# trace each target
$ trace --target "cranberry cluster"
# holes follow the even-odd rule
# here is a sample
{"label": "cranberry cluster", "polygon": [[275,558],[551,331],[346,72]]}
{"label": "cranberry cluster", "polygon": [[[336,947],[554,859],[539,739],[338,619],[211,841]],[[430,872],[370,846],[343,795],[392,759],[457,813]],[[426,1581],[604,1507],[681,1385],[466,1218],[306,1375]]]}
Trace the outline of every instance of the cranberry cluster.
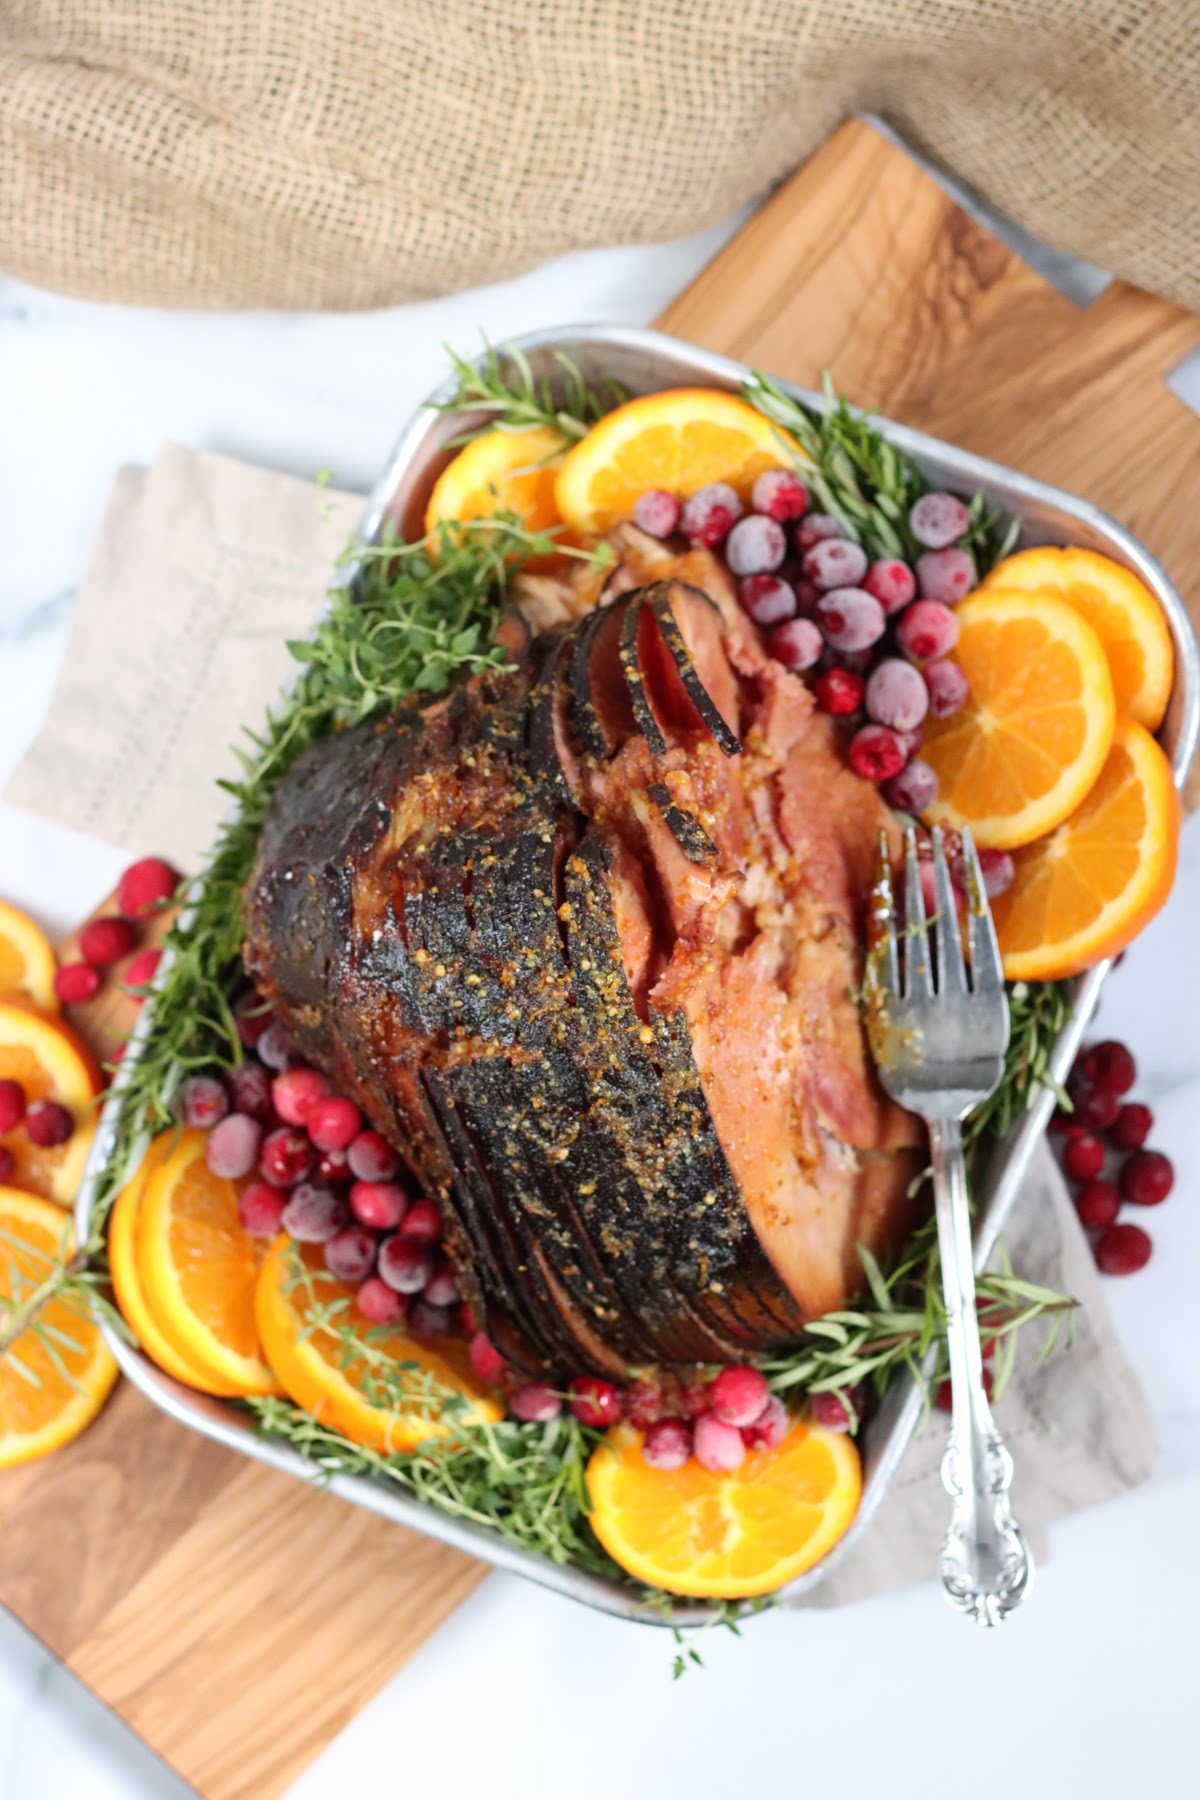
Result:
{"label": "cranberry cluster", "polygon": [[[134,862],[121,876],[117,889],[117,914],[92,919],[79,934],[79,960],[61,965],[56,972],[54,985],[57,998],[65,1005],[83,1004],[95,996],[101,985],[104,971],[131,955],[138,939],[138,925],[173,898],[180,876],[162,859],[151,857]],[[128,961],[122,981],[127,989],[142,990],[156,972],[162,953],[157,947],[148,947]]]}
{"label": "cranberry cluster", "polygon": [[769,653],[789,668],[810,673],[817,706],[855,725],[847,747],[847,760],[860,776],[884,784],[888,802],[902,810],[920,813],[937,797],[937,779],[933,768],[917,756],[927,716],[947,716],[962,708],[968,693],[964,672],[950,657],[959,633],[953,606],[976,584],[973,557],[959,542],[970,528],[967,508],[957,496],[940,491],[923,495],[910,510],[909,528],[924,552],[911,563],[897,559],[870,560],[860,545],[847,538],[838,519],[810,510],[810,493],[796,474],[783,468],[764,471],[754,483],[749,514],[731,486],[709,483],[682,501],[665,489],[648,490],[634,504],[634,523],[659,539],[681,533],[688,543],[719,550],[738,585],[742,606],[764,633]]}
{"label": "cranberry cluster", "polygon": [[1063,1138],[1061,1164],[1075,1186],[1075,1208],[1091,1239],[1098,1267],[1108,1275],[1132,1274],[1145,1266],[1152,1253],[1152,1240],[1140,1225],[1117,1220],[1123,1202],[1142,1207],[1162,1204],[1174,1186],[1174,1168],[1166,1155],[1144,1146],[1154,1123],[1150,1107],[1123,1098],[1136,1084],[1136,1063],[1128,1047],[1116,1040],[1106,1040],[1081,1050],[1067,1083],[1073,1110],[1059,1108],[1052,1117],[1050,1130]]}

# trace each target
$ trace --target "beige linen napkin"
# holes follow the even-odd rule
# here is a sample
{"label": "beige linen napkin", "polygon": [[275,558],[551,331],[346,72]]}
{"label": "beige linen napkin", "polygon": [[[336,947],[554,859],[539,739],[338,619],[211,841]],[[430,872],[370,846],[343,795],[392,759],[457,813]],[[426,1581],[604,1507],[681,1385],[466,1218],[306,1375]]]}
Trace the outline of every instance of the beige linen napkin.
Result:
{"label": "beige linen napkin", "polygon": [[[229,747],[244,725],[255,726],[293,668],[283,640],[307,634],[362,502],[216,455],[169,447],[149,472],[121,471],[78,599],[71,638],[45,724],[9,782],[7,799],[139,854],[164,853],[188,870],[198,865],[228,802],[214,780],[237,772]],[[1013,1383],[998,1405],[998,1416],[1016,1462],[1014,1509],[1041,1553],[1047,1524],[1066,1513],[1116,1496],[1150,1476],[1155,1442],[1145,1400],[1112,1330],[1094,1264],[1060,1176],[1047,1150],[1037,1158],[1005,1238],[1015,1266],[1027,1277],[1073,1294],[1081,1301],[1073,1346],[1037,1367],[1035,1341],[1026,1345]],[[812,1604],[831,1605],[898,1587],[933,1573],[948,1507],[938,1476],[945,1421],[936,1412],[911,1447],[877,1521],[860,1546],[813,1596]]]}

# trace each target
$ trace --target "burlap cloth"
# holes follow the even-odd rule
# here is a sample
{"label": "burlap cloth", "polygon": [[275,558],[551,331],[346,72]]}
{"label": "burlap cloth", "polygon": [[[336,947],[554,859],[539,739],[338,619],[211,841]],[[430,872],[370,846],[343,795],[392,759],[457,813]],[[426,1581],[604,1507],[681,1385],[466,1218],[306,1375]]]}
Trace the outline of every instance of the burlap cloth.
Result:
{"label": "burlap cloth", "polygon": [[8,0],[0,9],[0,266],[33,282],[105,299],[181,306],[368,307],[495,279],[575,246],[674,238],[716,220],[790,170],[847,114],[872,109],[1042,238],[1186,305],[1200,306],[1200,0],[581,0],[50,0]]}
{"label": "burlap cloth", "polygon": [[[238,773],[228,745],[260,718],[293,667],[283,640],[308,634],[336,556],[354,524],[362,502],[214,454],[171,447],[149,471],[121,471],[76,605],[70,642],[46,721],[9,784],[5,798],[135,853],[166,853],[185,868],[196,868],[228,804],[215,778]],[[1016,1460],[1014,1503],[1041,1556],[1046,1525],[1067,1512],[1114,1497],[1148,1478],[1153,1462],[1153,1433],[1144,1397],[1113,1333],[1094,1264],[1058,1171],[1047,1153],[1034,1164],[1005,1238],[1018,1272],[1076,1296],[1081,1301],[1074,1346],[1036,1367],[1037,1327],[1030,1328],[1013,1384],[998,1404],[998,1418]],[[948,1506],[937,1476],[945,1422],[937,1413],[910,1449],[875,1527],[813,1597],[812,1604],[834,1604],[907,1584],[933,1573]]]}

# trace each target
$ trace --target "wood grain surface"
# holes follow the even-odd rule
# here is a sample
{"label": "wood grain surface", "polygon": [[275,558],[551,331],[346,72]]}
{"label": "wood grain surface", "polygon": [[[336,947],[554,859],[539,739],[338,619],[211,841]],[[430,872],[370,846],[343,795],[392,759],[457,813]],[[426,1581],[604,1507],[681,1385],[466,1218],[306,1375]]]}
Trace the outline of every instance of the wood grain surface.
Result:
{"label": "wood grain surface", "polygon": [[[124,1383],[96,1425],[71,1448],[46,1462],[0,1475],[0,1598],[208,1800],[273,1800],[482,1578],[479,1564],[244,1461],[178,1427]],[[1164,387],[1164,376],[1200,338],[1197,318],[1118,283],[1086,310],[1062,298],[870,126],[848,123],[773,198],[661,317],[663,329],[811,386],[825,366],[853,400],[1087,495],[1122,519],[1151,546],[1200,615],[1200,421]],[[76,1022],[107,1047],[125,1020],[99,999]]]}

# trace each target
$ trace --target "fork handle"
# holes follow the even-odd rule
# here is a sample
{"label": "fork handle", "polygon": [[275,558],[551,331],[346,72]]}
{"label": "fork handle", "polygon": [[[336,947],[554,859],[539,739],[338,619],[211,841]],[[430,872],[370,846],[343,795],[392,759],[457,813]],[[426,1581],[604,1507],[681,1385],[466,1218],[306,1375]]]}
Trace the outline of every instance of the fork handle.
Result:
{"label": "fork handle", "polygon": [[952,1417],[948,1444],[941,1467],[941,1480],[952,1501],[951,1520],[938,1565],[943,1587],[949,1603],[985,1626],[995,1626],[1020,1603],[1032,1584],[1034,1566],[1028,1546],[1010,1511],[1009,1492],[1013,1470],[1011,1457],[994,1423],[984,1388],[976,1303],[971,1224],[960,1121],[954,1119],[930,1121],[931,1158],[945,1303],[952,1396]]}

